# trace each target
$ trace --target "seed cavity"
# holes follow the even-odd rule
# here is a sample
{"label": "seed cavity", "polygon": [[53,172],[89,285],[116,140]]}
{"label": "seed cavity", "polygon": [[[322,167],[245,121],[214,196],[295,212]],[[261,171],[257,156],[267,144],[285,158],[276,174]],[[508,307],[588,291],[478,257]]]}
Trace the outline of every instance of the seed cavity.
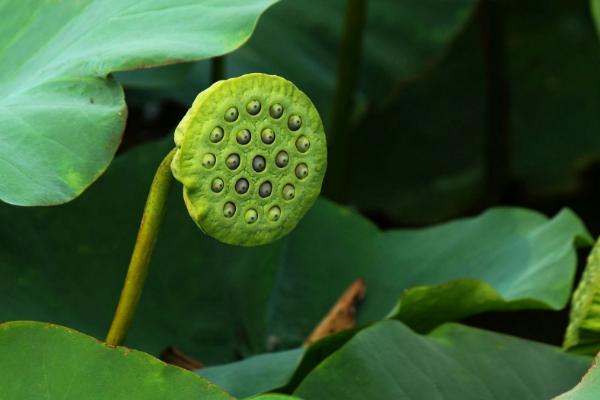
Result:
{"label": "seed cavity", "polygon": [[304,153],[308,150],[310,146],[310,142],[308,138],[304,135],[299,137],[296,141],[296,147],[299,152]]}
{"label": "seed cavity", "polygon": [[206,168],[210,169],[211,168],[215,165],[216,161],[216,159],[215,155],[211,153],[208,153],[204,155],[202,161],[202,165]]}
{"label": "seed cavity", "polygon": [[265,170],[266,166],[266,161],[264,157],[260,156],[255,156],[252,163],[253,169],[257,172],[261,172]]}
{"label": "seed cavity", "polygon": [[281,209],[277,206],[272,206],[268,212],[268,219],[274,222],[279,220],[281,216]]}
{"label": "seed cavity", "polygon": [[239,112],[237,108],[235,107],[231,107],[225,112],[224,119],[229,122],[233,122],[237,120],[239,115]]}
{"label": "seed cavity", "polygon": [[224,135],[224,131],[222,127],[218,126],[217,126],[211,131],[210,136],[210,141],[214,143],[218,143],[219,142],[223,139]]}
{"label": "seed cavity", "polygon": [[236,182],[235,187],[236,192],[240,194],[244,194],[248,191],[249,187],[249,183],[247,179],[243,178],[241,178]]}
{"label": "seed cavity", "polygon": [[256,115],[260,112],[261,108],[261,103],[257,100],[253,100],[246,104],[246,111],[251,115]]}
{"label": "seed cavity", "polygon": [[240,165],[240,158],[238,154],[233,153],[228,156],[226,160],[226,163],[229,169],[234,170]]}
{"label": "seed cavity", "polygon": [[224,182],[223,180],[219,178],[214,178],[211,184],[211,188],[213,192],[218,193],[222,191],[224,187]]}
{"label": "seed cavity", "polygon": [[251,224],[255,222],[258,218],[258,214],[256,210],[251,208],[247,210],[244,217],[245,217],[245,219],[246,223]]}
{"label": "seed cavity", "polygon": [[295,196],[295,189],[293,185],[291,184],[286,184],[283,189],[282,192],[283,198],[286,200],[292,200]]}
{"label": "seed cavity", "polygon": [[288,128],[292,131],[296,131],[301,128],[302,121],[300,117],[300,116],[293,114],[295,115],[291,115],[288,119]]}
{"label": "seed cavity", "polygon": [[247,129],[241,129],[237,134],[236,139],[238,143],[244,145],[249,143],[251,139],[251,132]]}
{"label": "seed cavity", "polygon": [[263,183],[262,183],[259,188],[259,193],[260,197],[265,198],[271,195],[272,191],[272,186],[271,182],[267,181]]}
{"label": "seed cavity", "polygon": [[236,207],[234,203],[230,202],[226,202],[228,203],[225,203],[223,209],[223,213],[226,218],[232,218],[236,211]]}
{"label": "seed cavity", "polygon": [[275,119],[279,119],[282,116],[283,112],[283,107],[281,104],[277,103],[274,104],[270,106],[269,112],[270,116]]}
{"label": "seed cavity", "polygon": [[271,144],[274,142],[275,138],[275,134],[273,130],[269,128],[265,128],[261,133],[261,136],[263,143],[267,144]]}
{"label": "seed cavity", "polygon": [[308,176],[308,167],[306,164],[302,163],[300,164],[298,164],[295,169],[295,174],[297,178],[302,180]]}
{"label": "seed cavity", "polygon": [[287,165],[289,161],[289,158],[288,153],[282,150],[277,155],[275,161],[276,165],[281,168],[285,167]]}

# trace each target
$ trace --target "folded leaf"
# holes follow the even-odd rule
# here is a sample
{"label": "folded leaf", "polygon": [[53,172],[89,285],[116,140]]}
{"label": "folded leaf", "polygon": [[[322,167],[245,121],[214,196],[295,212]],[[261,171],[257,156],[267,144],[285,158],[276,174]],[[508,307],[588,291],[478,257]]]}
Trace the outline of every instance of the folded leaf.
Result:
{"label": "folded leaf", "polygon": [[293,393],[306,400],[317,399],[478,399],[510,399],[531,400],[546,399],[560,393],[572,385],[583,375],[591,360],[586,357],[570,355],[550,346],[454,324],[444,325],[427,336],[418,335],[399,322],[386,320],[358,333],[352,339],[313,370]]}

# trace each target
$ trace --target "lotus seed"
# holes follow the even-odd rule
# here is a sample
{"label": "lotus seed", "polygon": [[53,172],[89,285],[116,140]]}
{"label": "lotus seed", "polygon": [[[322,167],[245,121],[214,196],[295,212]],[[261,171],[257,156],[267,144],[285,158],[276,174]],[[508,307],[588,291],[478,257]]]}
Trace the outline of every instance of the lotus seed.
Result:
{"label": "lotus seed", "polygon": [[249,224],[251,224],[255,222],[258,218],[258,214],[256,210],[251,208],[252,209],[248,209],[245,214],[245,221]]}
{"label": "lotus seed", "polygon": [[302,122],[301,118],[297,115],[291,115],[288,120],[288,128],[292,131],[297,131],[301,126]]}
{"label": "lotus seed", "polygon": [[238,118],[239,114],[238,109],[235,107],[230,107],[226,112],[224,117],[226,121],[230,122],[234,122]]}
{"label": "lotus seed", "polygon": [[253,167],[253,169],[257,172],[261,172],[265,170],[266,165],[266,161],[264,157],[260,156],[255,156],[252,163]]}
{"label": "lotus seed", "polygon": [[234,170],[238,167],[240,163],[240,159],[239,155],[234,153],[229,155],[226,160],[226,163],[229,169]]}
{"label": "lotus seed", "polygon": [[300,164],[298,164],[295,169],[295,173],[298,179],[303,179],[307,177],[308,175],[308,168],[306,164],[302,163]]}
{"label": "lotus seed", "polygon": [[260,112],[261,108],[261,106],[260,102],[256,100],[252,100],[246,105],[246,109],[249,114],[252,115],[256,115]]}
{"label": "lotus seed", "polygon": [[235,187],[236,192],[237,192],[240,194],[244,194],[248,191],[249,187],[249,182],[245,178],[241,178],[236,182]]}
{"label": "lotus seed", "polygon": [[223,208],[223,213],[225,217],[230,218],[235,214],[236,210],[236,206],[231,202],[226,202]]}
{"label": "lotus seed", "polygon": [[296,147],[299,152],[304,153],[308,150],[310,146],[310,142],[306,136],[301,136],[297,139],[296,143]]}
{"label": "lotus seed", "polygon": [[216,159],[214,154],[208,153],[204,155],[202,161],[202,165],[206,168],[211,168],[215,165]]}
{"label": "lotus seed", "polygon": [[236,139],[238,143],[244,145],[249,143],[251,139],[251,134],[249,130],[247,129],[243,129],[238,132]]}
{"label": "lotus seed", "polygon": [[274,206],[269,210],[268,215],[269,219],[272,221],[278,221],[281,215],[281,210],[278,206]]}
{"label": "lotus seed", "polygon": [[267,144],[271,144],[274,142],[275,138],[275,134],[273,130],[269,128],[264,128],[261,134],[261,136],[263,143]]}
{"label": "lotus seed", "polygon": [[219,126],[218,126],[214,128],[210,134],[210,138],[211,142],[216,143],[220,141],[221,141],[224,136],[224,130]]}
{"label": "lotus seed", "polygon": [[224,187],[224,182],[223,180],[219,178],[215,178],[212,182],[211,184],[211,188],[213,191],[214,192],[218,193],[222,191]]}
{"label": "lotus seed", "polygon": [[269,181],[265,181],[267,182],[262,183],[259,188],[259,195],[263,198],[265,198],[271,195],[272,191],[272,185]]}
{"label": "lotus seed", "polygon": [[281,117],[283,113],[283,108],[281,104],[276,103],[272,105],[269,110],[270,116],[275,119],[277,119]]}
{"label": "lotus seed", "polygon": [[290,184],[286,184],[283,189],[282,191],[283,197],[286,200],[290,200],[294,198],[295,194],[295,190],[294,186]]}
{"label": "lotus seed", "polygon": [[280,151],[277,155],[275,161],[277,166],[281,168],[285,167],[288,163],[289,159],[288,153],[284,151]]}

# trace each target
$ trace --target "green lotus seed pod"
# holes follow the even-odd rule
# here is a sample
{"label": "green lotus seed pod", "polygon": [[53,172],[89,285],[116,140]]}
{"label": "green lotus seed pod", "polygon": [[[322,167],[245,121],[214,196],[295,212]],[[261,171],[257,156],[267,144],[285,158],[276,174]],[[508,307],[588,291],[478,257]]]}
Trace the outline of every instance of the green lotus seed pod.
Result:
{"label": "green lotus seed pod", "polygon": [[[192,218],[205,233],[225,243],[247,246],[266,244],[278,239],[292,230],[318,197],[326,168],[326,142],[321,119],[311,100],[292,83],[280,77],[262,74],[250,74],[218,82],[199,94],[175,131],[176,153],[171,166],[174,175],[183,185],[185,203]],[[205,157],[208,153],[215,157],[212,167],[207,168]]]}

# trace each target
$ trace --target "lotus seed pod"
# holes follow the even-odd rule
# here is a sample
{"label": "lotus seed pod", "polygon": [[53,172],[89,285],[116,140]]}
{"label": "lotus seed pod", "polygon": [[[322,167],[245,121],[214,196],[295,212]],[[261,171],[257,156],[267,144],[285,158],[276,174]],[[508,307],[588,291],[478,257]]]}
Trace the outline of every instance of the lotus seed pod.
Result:
{"label": "lotus seed pod", "polygon": [[[276,76],[261,74],[250,74],[218,82],[199,94],[175,131],[176,153],[171,166],[174,175],[183,185],[184,200],[191,217],[205,233],[225,243],[246,246],[262,245],[277,240],[292,230],[318,197],[326,168],[326,143],[321,120],[317,111],[308,97],[289,81]],[[212,165],[209,161],[206,155],[214,155]]]}

